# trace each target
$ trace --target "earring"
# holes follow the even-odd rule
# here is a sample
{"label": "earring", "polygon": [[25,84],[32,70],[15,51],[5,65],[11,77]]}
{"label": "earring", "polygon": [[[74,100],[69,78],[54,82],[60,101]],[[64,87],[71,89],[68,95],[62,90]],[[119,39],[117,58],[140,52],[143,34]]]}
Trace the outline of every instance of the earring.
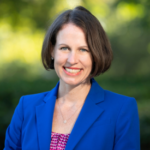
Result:
{"label": "earring", "polygon": [[54,60],[53,56],[52,58],[51,56],[51,60]]}

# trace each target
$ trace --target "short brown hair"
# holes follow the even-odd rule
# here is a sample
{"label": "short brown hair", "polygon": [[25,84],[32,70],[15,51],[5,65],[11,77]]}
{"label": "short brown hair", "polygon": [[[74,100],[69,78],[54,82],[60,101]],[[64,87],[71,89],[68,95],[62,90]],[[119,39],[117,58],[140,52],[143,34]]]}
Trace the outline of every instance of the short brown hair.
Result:
{"label": "short brown hair", "polygon": [[51,59],[51,55],[54,45],[55,47],[56,41],[56,37],[58,32],[62,27],[64,25],[68,23],[72,23],[79,27],[84,31],[86,39],[86,41],[91,52],[93,65],[92,67],[91,76],[93,77],[105,72],[109,67],[110,67],[113,56],[111,46],[106,34],[100,23],[95,16],[91,14],[88,10],[81,6],[79,6],[71,10],[67,10],[60,14],[55,20],[49,28],[46,35],[43,43],[42,52],[42,62],[44,66],[47,70],[50,69],[54,69],[54,60]]}

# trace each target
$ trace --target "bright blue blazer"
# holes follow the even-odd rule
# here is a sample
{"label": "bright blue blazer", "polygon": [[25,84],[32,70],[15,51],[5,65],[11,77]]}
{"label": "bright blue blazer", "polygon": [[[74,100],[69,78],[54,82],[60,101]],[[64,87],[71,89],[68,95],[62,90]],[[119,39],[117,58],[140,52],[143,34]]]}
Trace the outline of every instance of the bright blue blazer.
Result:
{"label": "bright blue blazer", "polygon": [[[94,79],[91,80],[92,85],[89,93],[73,128],[68,140],[65,150],[140,150],[140,141],[139,124],[139,120],[137,106],[135,99],[133,98],[121,95],[102,89]],[[55,88],[48,92],[43,93],[24,96],[20,99],[18,106],[16,108],[10,124],[6,131],[5,146],[4,150],[49,150],[50,146],[52,126],[53,115],[55,103],[57,97],[57,93],[59,85],[59,82]]]}

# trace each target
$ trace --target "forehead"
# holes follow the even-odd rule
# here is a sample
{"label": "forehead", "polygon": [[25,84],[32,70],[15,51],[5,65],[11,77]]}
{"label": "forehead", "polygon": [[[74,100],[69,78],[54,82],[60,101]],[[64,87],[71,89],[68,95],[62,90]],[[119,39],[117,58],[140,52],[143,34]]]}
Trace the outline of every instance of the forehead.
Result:
{"label": "forehead", "polygon": [[63,25],[61,29],[59,31],[56,38],[56,43],[59,44],[63,42],[67,42],[68,44],[68,42],[81,44],[81,43],[85,45],[87,45],[86,41],[85,34],[81,28],[77,26],[72,23],[68,23],[68,24]]}

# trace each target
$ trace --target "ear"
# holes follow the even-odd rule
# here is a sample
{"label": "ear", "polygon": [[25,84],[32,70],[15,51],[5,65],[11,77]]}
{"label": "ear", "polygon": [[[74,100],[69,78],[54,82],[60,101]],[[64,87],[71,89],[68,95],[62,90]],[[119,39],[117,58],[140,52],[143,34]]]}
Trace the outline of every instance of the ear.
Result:
{"label": "ear", "polygon": [[54,58],[54,50],[52,50],[51,55],[52,58]]}
{"label": "ear", "polygon": [[54,46],[52,46],[51,49],[51,57],[54,58]]}

